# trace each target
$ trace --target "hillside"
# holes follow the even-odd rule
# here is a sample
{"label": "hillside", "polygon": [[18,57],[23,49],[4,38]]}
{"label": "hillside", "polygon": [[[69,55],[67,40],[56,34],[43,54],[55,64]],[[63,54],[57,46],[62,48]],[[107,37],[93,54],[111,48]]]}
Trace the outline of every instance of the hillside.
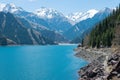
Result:
{"label": "hillside", "polygon": [[50,40],[45,37],[44,37],[38,32],[28,27],[28,28],[23,24],[22,23],[20,20],[10,13],[8,13],[0,12],[0,34],[1,32],[0,39],[1,37],[0,44],[3,45],[8,45],[12,44],[25,45],[40,44],[54,44],[54,42]]}
{"label": "hillside", "polygon": [[89,46],[87,47],[82,47],[84,48],[79,47],[76,56],[81,57],[89,61],[89,64],[86,66],[80,69],[79,74],[82,77],[78,80],[120,80],[120,4],[119,7],[115,8],[117,9],[112,11],[114,12],[112,13],[106,18],[98,24],[95,27],[90,34],[91,35],[86,36],[83,43],[84,46]]}
{"label": "hillside", "polygon": [[96,26],[92,31],[89,36],[89,40],[88,45],[92,47],[98,47],[96,48],[103,47],[112,47],[110,46],[117,44],[118,46],[120,41],[119,37],[119,33],[120,27],[119,29],[120,25],[120,6],[116,8],[116,12],[114,9],[113,12],[113,13],[108,16],[110,17],[108,17],[102,21],[98,24]]}

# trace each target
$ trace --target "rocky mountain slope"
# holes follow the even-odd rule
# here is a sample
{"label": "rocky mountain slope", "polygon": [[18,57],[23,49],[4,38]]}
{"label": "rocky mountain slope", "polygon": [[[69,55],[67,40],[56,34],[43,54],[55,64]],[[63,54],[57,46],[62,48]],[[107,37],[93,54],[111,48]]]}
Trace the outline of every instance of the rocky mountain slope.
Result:
{"label": "rocky mountain slope", "polygon": [[[94,15],[92,18],[89,18],[89,17],[85,20],[81,21],[74,25],[74,26],[64,33],[64,35],[69,39],[74,41],[72,42],[76,42],[77,41],[73,39],[76,39],[78,36],[78,40],[80,38],[79,42],[81,42],[82,38],[84,37],[83,34],[89,34],[87,33],[91,32],[92,28],[98,23],[107,17],[112,11],[112,10],[108,8],[104,8],[106,9],[101,10],[95,14]],[[70,35],[67,35],[68,34]]]}
{"label": "rocky mountain slope", "polygon": [[56,10],[55,9],[42,7],[42,8],[36,10],[34,14],[35,14],[39,17],[42,18],[48,23],[50,31],[51,30],[53,30],[58,32],[61,33],[65,32],[67,30],[72,27],[72,25],[69,21],[69,19],[68,19],[60,12],[59,12]]}
{"label": "rocky mountain slope", "polygon": [[[28,45],[33,44],[54,44],[54,42],[49,40],[50,39],[48,39],[44,37],[38,32],[30,28],[26,28],[24,24],[23,25],[21,21],[20,23],[20,20],[15,17],[10,13],[8,13],[0,12],[0,32],[2,36],[0,36],[4,38],[3,39],[5,38],[7,41],[8,39],[12,41],[13,43],[21,45],[19,44],[30,44]],[[3,44],[2,42],[1,44]]]}
{"label": "rocky mountain slope", "polygon": [[[11,4],[0,4],[1,5],[0,8],[1,8],[1,12],[5,12],[5,13],[9,12],[13,14],[14,14],[14,16],[18,17],[20,21],[20,23],[21,21],[23,25],[24,23],[25,27],[29,28],[28,27],[33,29],[37,31],[41,34],[43,35],[41,36],[45,36],[43,37],[50,39],[48,40],[52,40],[57,43],[61,42],[65,42],[68,40],[64,38],[66,37],[63,36],[59,33],[51,29],[49,29],[49,25],[48,22],[47,22],[42,18],[39,17],[35,14],[31,12],[26,11],[20,7],[17,7],[16,5],[9,3]],[[46,36],[47,33],[48,36]]]}

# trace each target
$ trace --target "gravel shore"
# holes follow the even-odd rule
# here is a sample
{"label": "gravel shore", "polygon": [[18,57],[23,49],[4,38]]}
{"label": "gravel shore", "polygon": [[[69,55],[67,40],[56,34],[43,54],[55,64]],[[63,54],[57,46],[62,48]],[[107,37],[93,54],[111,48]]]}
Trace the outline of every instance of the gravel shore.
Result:
{"label": "gravel shore", "polygon": [[120,80],[120,47],[116,48],[118,49],[114,48],[99,48],[101,49],[91,48],[80,47],[76,49],[75,48],[76,54],[75,56],[82,58],[88,61],[89,63],[88,65],[80,69],[78,73],[79,73],[80,77],[80,79],[78,80]]}
{"label": "gravel shore", "polygon": [[88,61],[89,62],[93,62],[91,61],[96,60],[100,57],[103,56],[107,56],[111,54],[112,52],[111,48],[103,48],[99,49],[93,48],[87,48],[87,49],[84,47],[77,47],[79,48],[75,49],[76,52],[75,56],[82,58]]}

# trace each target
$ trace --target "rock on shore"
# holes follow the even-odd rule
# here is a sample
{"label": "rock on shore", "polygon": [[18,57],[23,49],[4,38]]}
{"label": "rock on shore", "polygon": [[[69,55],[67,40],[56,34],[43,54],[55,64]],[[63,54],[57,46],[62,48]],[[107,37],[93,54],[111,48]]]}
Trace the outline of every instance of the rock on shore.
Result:
{"label": "rock on shore", "polygon": [[77,51],[77,52],[76,56],[81,57],[87,60],[89,60],[90,63],[86,66],[80,69],[80,71],[78,72],[80,76],[80,79],[78,80],[120,80],[120,50],[119,50],[120,48],[117,49],[112,52],[112,50],[110,49],[101,49],[97,50],[99,49],[94,50],[88,49],[84,49],[84,48],[80,50],[80,47]]}

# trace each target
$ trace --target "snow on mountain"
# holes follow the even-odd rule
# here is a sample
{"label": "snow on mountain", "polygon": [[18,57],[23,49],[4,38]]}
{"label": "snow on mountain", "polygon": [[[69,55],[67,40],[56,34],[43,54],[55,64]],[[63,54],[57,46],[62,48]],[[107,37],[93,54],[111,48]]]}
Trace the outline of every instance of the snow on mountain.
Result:
{"label": "snow on mountain", "polygon": [[89,18],[92,18],[97,12],[98,14],[98,11],[94,9],[92,9],[86,12],[78,12],[70,14],[67,16],[66,17],[71,20],[75,22],[75,23],[79,22],[83,20],[85,20]]}
{"label": "snow on mountain", "polygon": [[3,11],[3,9],[5,6],[5,4],[1,3],[0,4],[0,11]]}
{"label": "snow on mountain", "polygon": [[59,16],[63,17],[64,15],[56,10],[55,10],[51,8],[49,8],[41,7],[41,8],[36,10],[34,13],[35,14],[40,17],[42,18],[46,18],[50,19],[55,17],[59,17]]}
{"label": "snow on mountain", "polygon": [[[72,40],[78,37],[79,37],[79,40],[84,34],[88,34],[94,27],[94,25],[95,25],[104,19],[108,16],[109,16],[109,15],[112,11],[113,10],[109,8],[105,8],[103,9],[98,11],[90,10],[85,13],[88,13],[88,15],[83,16],[82,19],[85,19],[86,17],[86,20],[84,20],[77,22],[74,26],[64,33],[64,34],[67,38]],[[91,14],[92,15],[89,14],[90,12]]]}
{"label": "snow on mountain", "polygon": [[21,7],[17,7],[16,5],[12,3],[8,4],[4,4],[0,3],[0,11],[6,12],[15,13],[20,11],[24,11]]}
{"label": "snow on mountain", "polygon": [[[86,19],[88,18],[92,18],[98,11],[93,9],[83,13],[81,12],[74,13],[67,16],[67,18],[60,12],[54,9],[50,8],[41,7],[40,9],[35,10],[34,14],[41,18],[46,19],[54,19],[52,18],[58,19],[62,19],[66,21],[66,20],[70,22],[72,24],[73,24]],[[24,11],[21,7],[19,7],[12,3],[8,4],[4,4],[0,3],[0,11],[14,13],[18,13]],[[30,16],[33,16],[33,14],[30,14]]]}
{"label": "snow on mountain", "polygon": [[41,8],[36,10],[34,13],[35,14],[40,18],[44,19],[48,24],[49,25],[49,29],[56,31],[61,33],[61,34],[66,31],[70,28],[72,27],[72,25],[70,21],[67,19],[69,18],[67,18],[60,12],[54,9],[50,8],[41,7]]}

